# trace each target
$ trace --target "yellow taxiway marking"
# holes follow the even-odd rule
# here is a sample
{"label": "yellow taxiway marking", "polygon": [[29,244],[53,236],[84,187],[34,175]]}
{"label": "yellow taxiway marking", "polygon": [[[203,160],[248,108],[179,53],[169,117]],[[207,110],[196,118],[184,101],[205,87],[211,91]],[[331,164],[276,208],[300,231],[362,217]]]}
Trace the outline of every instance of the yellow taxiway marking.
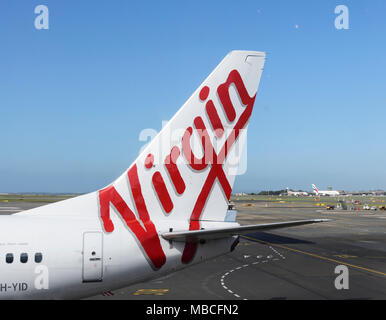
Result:
{"label": "yellow taxiway marking", "polygon": [[357,256],[345,254],[340,254],[342,255],[334,255],[334,257],[343,258],[357,258]]}
{"label": "yellow taxiway marking", "polygon": [[333,262],[344,265],[354,268],[367,271],[373,273],[381,275],[386,276],[386,273],[371,269],[351,264],[350,264],[346,262],[333,259],[318,255],[300,250],[292,248],[277,244],[274,244],[266,241],[260,240],[245,236],[240,236],[242,237],[249,240],[266,244],[273,246],[279,247],[285,249],[295,252],[307,255],[332,262]]}
{"label": "yellow taxiway marking", "polygon": [[132,295],[166,295],[164,294],[168,293],[169,289],[139,289]]}

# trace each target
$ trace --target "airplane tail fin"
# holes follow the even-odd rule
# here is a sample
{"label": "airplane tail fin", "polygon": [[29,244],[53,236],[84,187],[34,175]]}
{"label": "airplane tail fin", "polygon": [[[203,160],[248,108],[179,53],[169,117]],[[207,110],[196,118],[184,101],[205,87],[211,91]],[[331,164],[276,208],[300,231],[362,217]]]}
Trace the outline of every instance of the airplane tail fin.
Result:
{"label": "airplane tail fin", "polygon": [[312,184],[312,187],[315,193],[318,194],[319,194],[319,191],[315,185],[316,184]]}
{"label": "airplane tail fin", "polygon": [[265,59],[265,52],[231,51],[199,87],[162,130],[147,146],[124,175],[107,188],[100,191],[99,196],[101,208],[105,199],[111,199],[113,187],[121,194],[129,193],[127,188],[131,189],[135,207],[141,206],[137,201],[138,197],[154,220],[163,220],[167,219],[188,221],[197,228],[199,220],[216,221],[224,221],[235,178],[239,168],[249,120],[251,115]]}
{"label": "airplane tail fin", "polygon": [[27,211],[32,214],[95,216],[95,211],[99,212],[106,230],[111,230],[113,224],[109,216],[109,204],[113,204],[119,213],[123,210],[137,211],[141,220],[175,220],[196,221],[201,220],[224,221],[235,178],[238,172],[247,130],[265,60],[265,52],[243,51],[231,51],[200,86],[154,139],[147,145],[129,168],[110,185],[96,192],[58,203]]}

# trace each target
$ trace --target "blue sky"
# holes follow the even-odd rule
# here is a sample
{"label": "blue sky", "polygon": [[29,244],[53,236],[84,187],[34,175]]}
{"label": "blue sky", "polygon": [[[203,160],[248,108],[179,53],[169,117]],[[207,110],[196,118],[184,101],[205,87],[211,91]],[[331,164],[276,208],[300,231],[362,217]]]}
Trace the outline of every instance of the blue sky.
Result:
{"label": "blue sky", "polygon": [[[386,2],[382,0],[362,1],[345,0],[340,2],[327,0],[303,1],[268,0],[242,1],[70,1],[1,0],[0,39],[1,43],[0,58],[0,192],[88,192],[103,187],[122,173],[135,158],[143,142],[137,141],[140,130],[147,128],[161,129],[161,121],[170,118],[228,52],[235,49],[266,51],[268,55],[248,133],[248,172],[236,179],[235,191],[252,191],[290,187],[309,190],[312,182],[322,189],[328,186],[346,190],[386,188],[386,80],[386,41]],[[349,8],[350,30],[338,30],[334,28],[335,6],[343,4]],[[49,8],[49,30],[36,30],[34,26],[34,8],[41,3]]]}

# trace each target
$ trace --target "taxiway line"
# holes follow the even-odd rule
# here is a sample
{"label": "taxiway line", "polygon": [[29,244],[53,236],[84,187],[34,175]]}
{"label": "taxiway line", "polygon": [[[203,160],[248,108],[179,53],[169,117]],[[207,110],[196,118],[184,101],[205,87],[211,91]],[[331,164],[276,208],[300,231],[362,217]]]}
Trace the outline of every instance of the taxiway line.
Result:
{"label": "taxiway line", "polygon": [[338,263],[344,265],[354,268],[377,274],[384,276],[386,276],[386,273],[372,269],[367,268],[347,263],[347,262],[337,260],[329,258],[315,254],[297,249],[296,249],[281,245],[272,243],[266,241],[260,240],[246,236],[241,236],[241,237],[251,241],[257,242],[265,244],[272,246],[278,247],[295,252],[307,255],[332,262]]}

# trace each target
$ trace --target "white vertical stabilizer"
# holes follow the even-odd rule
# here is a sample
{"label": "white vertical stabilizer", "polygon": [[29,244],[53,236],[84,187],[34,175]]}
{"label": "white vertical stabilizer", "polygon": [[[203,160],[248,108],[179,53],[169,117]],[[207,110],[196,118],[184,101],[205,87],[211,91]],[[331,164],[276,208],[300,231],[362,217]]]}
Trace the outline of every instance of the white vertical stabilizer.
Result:
{"label": "white vertical stabilizer", "polygon": [[228,202],[239,166],[248,126],[248,121],[251,115],[265,59],[265,53],[250,51],[231,51],[199,87],[162,130],[148,145],[128,169],[116,180],[104,189],[72,199],[19,213],[19,215],[35,215],[93,217],[98,218],[106,231],[111,230],[117,220],[116,215],[109,212],[111,207],[128,223],[134,219],[141,225],[145,225],[147,221],[152,221],[185,220],[193,230],[199,228],[199,221],[224,221]]}

